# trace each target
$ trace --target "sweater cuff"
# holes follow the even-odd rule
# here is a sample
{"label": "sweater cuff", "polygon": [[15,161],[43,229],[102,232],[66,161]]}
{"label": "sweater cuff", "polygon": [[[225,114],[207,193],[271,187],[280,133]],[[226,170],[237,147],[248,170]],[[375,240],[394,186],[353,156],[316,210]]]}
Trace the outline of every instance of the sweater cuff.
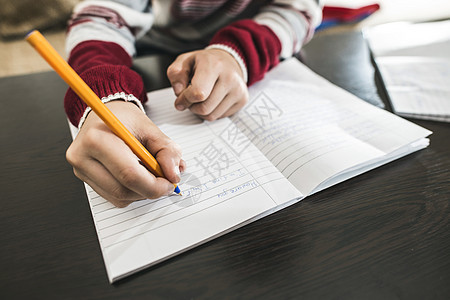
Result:
{"label": "sweater cuff", "polygon": [[[124,92],[120,92],[113,95],[109,95],[106,97],[104,97],[100,100],[105,104],[109,102],[118,100],[127,102],[131,102],[138,106],[144,114],[145,110],[140,100],[135,97],[134,95],[130,94],[125,94]],[[87,116],[92,109],[88,106],[87,106],[82,116],[81,117],[77,127],[78,127],[80,130],[85,121]]]}
{"label": "sweater cuff", "polygon": [[210,42],[210,45],[223,45],[231,49],[241,58],[247,74],[247,85],[249,86],[262,79],[267,71],[276,65],[279,61],[279,55],[281,51],[281,44],[278,38],[270,28],[266,26],[258,24],[254,21],[249,19],[244,19],[233,23],[221,29],[215,34]]}
{"label": "sweater cuff", "polygon": [[[101,99],[107,101],[122,99],[126,101],[131,101],[136,103],[146,101],[147,97],[142,80],[138,74],[129,68],[124,66],[107,65],[94,67],[79,75],[88,84],[96,95]],[[76,94],[72,89],[68,89],[64,101],[64,107],[67,115],[71,123],[75,126],[79,127],[82,123],[81,118],[86,116],[89,111],[87,106]]]}
{"label": "sweater cuff", "polygon": [[249,82],[248,81],[248,74],[247,69],[245,63],[243,59],[239,53],[231,47],[223,44],[212,44],[205,48],[208,49],[219,49],[223,50],[227,52],[232,56],[233,56],[236,61],[241,69],[245,83]]}

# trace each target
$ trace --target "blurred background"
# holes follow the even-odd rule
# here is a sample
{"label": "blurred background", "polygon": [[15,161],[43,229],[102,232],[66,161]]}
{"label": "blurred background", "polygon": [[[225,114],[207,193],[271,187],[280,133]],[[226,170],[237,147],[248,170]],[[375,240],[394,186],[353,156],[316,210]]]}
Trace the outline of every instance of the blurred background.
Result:
{"label": "blurred background", "polygon": [[[39,29],[63,57],[67,57],[64,48],[66,24],[73,7],[79,0],[17,0],[13,1],[7,0],[0,0],[0,77],[19,75],[50,70],[51,69],[23,39],[28,32],[34,29]],[[322,4],[326,7],[340,7],[354,10],[372,5],[378,4],[379,8],[367,15],[351,18],[341,22],[331,22],[321,28],[316,34],[330,33],[335,31],[360,30],[367,26],[372,26],[384,23],[398,21],[424,21],[450,18],[450,1],[445,0],[322,0]]]}

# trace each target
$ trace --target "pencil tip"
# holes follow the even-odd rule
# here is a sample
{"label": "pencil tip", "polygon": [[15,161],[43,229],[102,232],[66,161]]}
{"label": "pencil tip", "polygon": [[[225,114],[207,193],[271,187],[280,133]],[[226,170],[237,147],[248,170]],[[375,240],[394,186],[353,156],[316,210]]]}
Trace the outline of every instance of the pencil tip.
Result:
{"label": "pencil tip", "polygon": [[179,195],[182,196],[180,188],[177,186],[176,185],[174,192]]}

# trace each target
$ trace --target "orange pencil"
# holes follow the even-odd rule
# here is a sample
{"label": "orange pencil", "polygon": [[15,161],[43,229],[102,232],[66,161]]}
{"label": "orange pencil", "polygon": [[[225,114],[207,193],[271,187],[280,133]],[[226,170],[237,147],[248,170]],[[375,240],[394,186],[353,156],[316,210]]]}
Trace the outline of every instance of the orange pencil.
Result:
{"label": "orange pencil", "polygon": [[[148,151],[131,133],[120,121],[106,106],[92,90],[50,44],[39,31],[35,30],[26,36],[26,39],[49,64],[84,102],[94,111],[117,136],[123,140],[137,157],[139,157],[146,167],[159,177],[163,177],[162,169],[156,160]],[[174,183],[174,192],[181,195],[181,192],[178,186]]]}

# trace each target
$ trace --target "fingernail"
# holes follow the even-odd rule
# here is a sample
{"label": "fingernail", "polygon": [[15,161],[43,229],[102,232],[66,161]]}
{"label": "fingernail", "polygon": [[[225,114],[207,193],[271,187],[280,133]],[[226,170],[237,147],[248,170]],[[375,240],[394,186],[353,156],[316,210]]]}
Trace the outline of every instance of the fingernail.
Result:
{"label": "fingernail", "polygon": [[182,174],[185,172],[186,166],[187,166],[185,161],[182,159],[181,158],[179,169]]}
{"label": "fingernail", "polygon": [[183,105],[179,104],[177,106],[176,104],[176,109],[180,111],[183,111],[185,108]]}
{"label": "fingernail", "polygon": [[169,183],[168,185],[167,194],[168,195],[172,195],[175,189],[175,186],[174,185]]}
{"label": "fingernail", "polygon": [[183,90],[183,85],[180,83],[178,82],[174,84],[173,87],[174,93],[178,96]]}
{"label": "fingernail", "polygon": [[181,176],[180,171],[178,166],[175,166],[174,171],[177,177],[177,181],[175,182],[179,182],[181,180]]}

